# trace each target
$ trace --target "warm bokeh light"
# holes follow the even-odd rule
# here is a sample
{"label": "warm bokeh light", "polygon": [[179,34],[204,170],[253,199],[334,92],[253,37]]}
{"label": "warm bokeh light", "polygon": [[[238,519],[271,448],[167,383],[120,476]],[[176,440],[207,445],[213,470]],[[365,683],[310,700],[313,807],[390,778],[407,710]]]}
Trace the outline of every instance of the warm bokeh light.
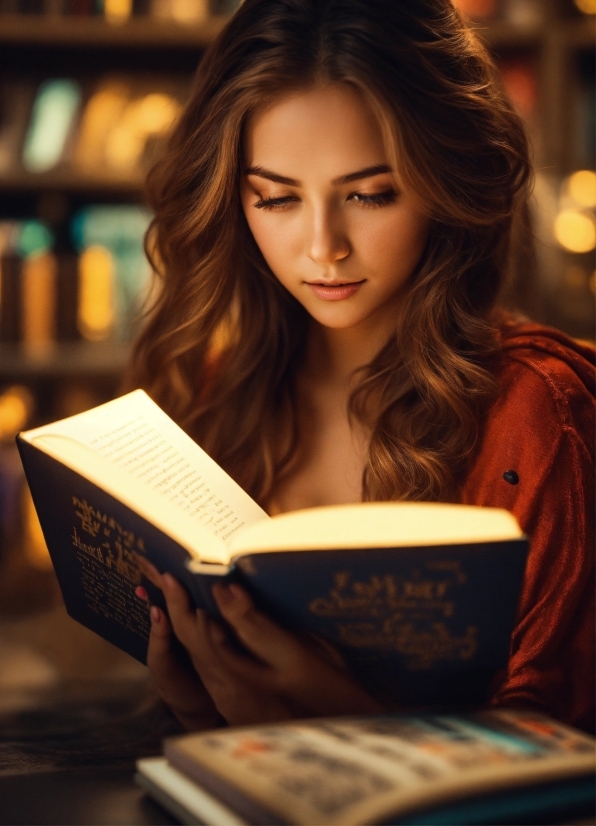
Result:
{"label": "warm bokeh light", "polygon": [[557,216],[554,226],[555,237],[561,246],[572,253],[586,253],[596,248],[596,227],[593,219],[579,211],[569,209],[565,209]]}
{"label": "warm bokeh light", "polygon": [[579,205],[583,207],[590,208],[596,207],[596,173],[590,170],[581,170],[574,173],[567,179],[565,189],[569,196]]}
{"label": "warm bokeh light", "polygon": [[104,0],[104,14],[109,23],[120,24],[125,22],[131,17],[133,4],[132,0]]}
{"label": "warm bokeh light", "polygon": [[17,433],[26,427],[32,413],[34,405],[34,399],[32,394],[26,387],[19,385],[8,387],[0,396],[0,440],[13,440]]}
{"label": "warm bokeh light", "polygon": [[596,14],[596,0],[574,0],[576,7],[582,12],[586,14]]}
{"label": "warm bokeh light", "polygon": [[82,252],[79,261],[79,281],[78,328],[83,337],[92,341],[99,341],[109,337],[113,329],[116,317],[115,298],[115,275],[113,258],[109,250],[97,245],[90,247]]}

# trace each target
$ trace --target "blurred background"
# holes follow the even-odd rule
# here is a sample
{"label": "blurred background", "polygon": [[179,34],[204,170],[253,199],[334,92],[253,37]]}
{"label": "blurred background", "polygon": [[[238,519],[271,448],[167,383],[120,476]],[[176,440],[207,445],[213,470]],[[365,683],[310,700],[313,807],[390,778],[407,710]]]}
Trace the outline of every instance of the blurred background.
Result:
{"label": "blurred background", "polygon": [[[117,390],[136,325],[136,315],[148,289],[150,272],[141,245],[150,215],[143,203],[143,175],[185,100],[197,62],[236,5],[236,0],[0,0],[0,697],[13,688],[20,697],[65,679],[117,675],[139,676],[134,663],[65,617],[41,533],[24,481],[13,439],[19,430],[73,414],[110,398]],[[596,208],[594,80],[596,0],[454,0],[493,52],[507,90],[525,121],[532,141],[537,175],[533,209],[537,272],[532,278],[522,271],[522,303],[537,318],[581,338],[594,339]]]}

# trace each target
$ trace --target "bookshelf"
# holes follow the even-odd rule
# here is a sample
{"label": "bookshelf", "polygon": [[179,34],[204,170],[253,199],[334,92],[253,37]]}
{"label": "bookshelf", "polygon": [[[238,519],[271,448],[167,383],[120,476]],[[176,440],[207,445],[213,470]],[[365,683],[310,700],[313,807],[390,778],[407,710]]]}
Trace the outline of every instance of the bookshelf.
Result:
{"label": "bookshelf", "polygon": [[[0,84],[24,79],[33,84],[52,77],[73,77],[87,87],[103,75],[145,79],[146,83],[166,75],[185,87],[205,47],[218,35],[227,18],[215,14],[191,25],[144,16],[134,17],[116,26],[100,16],[31,15],[10,13],[0,14]],[[535,159],[538,170],[553,187],[567,174],[590,164],[585,136],[581,141],[568,139],[577,127],[580,86],[590,82],[586,66],[594,55],[594,16],[579,13],[571,0],[539,0],[540,14],[521,25],[505,16],[475,22],[478,33],[499,61],[525,61],[534,74],[536,89],[536,111],[529,129],[535,132]],[[17,163],[0,171],[0,220],[23,219],[47,213],[47,203],[59,202],[67,217],[87,203],[108,204],[143,203],[143,174],[138,170],[109,170],[80,171],[63,164],[39,173],[25,170]],[[35,383],[36,376],[58,380],[70,376],[91,381],[96,377],[112,375],[115,384],[125,361],[129,345],[68,341],[49,349],[43,359],[26,356],[17,345],[3,345],[0,360],[0,386],[9,379]],[[564,283],[554,286],[553,270],[576,266],[576,292],[578,267],[589,268],[589,255],[572,257],[557,247],[546,266],[547,300],[539,312],[544,319],[580,336],[591,337],[591,316],[584,310],[576,312],[583,300],[590,301],[589,290],[568,300],[574,288]],[[516,0],[508,0],[508,7],[515,5]]]}
{"label": "bookshelf", "polygon": [[0,44],[15,46],[64,48],[73,47],[109,48],[114,47],[148,50],[168,48],[202,50],[213,41],[225,24],[227,18],[221,15],[213,16],[192,26],[172,21],[157,21],[151,18],[133,18],[122,24],[110,23],[100,17],[43,16],[43,25],[29,15],[8,14],[0,16]]}

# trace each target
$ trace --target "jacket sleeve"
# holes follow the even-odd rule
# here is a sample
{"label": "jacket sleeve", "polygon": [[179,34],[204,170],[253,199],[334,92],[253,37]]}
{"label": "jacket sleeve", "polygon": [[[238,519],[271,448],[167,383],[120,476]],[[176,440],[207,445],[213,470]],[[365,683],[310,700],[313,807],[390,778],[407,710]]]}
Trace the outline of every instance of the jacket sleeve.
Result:
{"label": "jacket sleeve", "polygon": [[[464,501],[507,508],[513,512],[530,540],[530,549],[507,668],[497,676],[491,701],[492,705],[529,706],[584,729],[594,730],[594,622],[594,463],[593,450],[594,398],[566,367],[543,360],[531,368],[513,364],[505,388],[490,416],[482,449],[464,489]],[[503,472],[514,469],[520,482],[512,486],[503,477]]]}

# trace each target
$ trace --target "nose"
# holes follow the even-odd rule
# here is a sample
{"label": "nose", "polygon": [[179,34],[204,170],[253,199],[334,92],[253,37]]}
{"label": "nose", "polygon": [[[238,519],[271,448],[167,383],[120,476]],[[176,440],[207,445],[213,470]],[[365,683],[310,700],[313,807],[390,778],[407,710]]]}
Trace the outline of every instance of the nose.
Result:
{"label": "nose", "polygon": [[309,257],[316,263],[325,265],[330,264],[345,258],[350,254],[351,248],[347,234],[338,216],[334,215],[331,209],[316,210],[312,218],[312,223],[309,242]]}

